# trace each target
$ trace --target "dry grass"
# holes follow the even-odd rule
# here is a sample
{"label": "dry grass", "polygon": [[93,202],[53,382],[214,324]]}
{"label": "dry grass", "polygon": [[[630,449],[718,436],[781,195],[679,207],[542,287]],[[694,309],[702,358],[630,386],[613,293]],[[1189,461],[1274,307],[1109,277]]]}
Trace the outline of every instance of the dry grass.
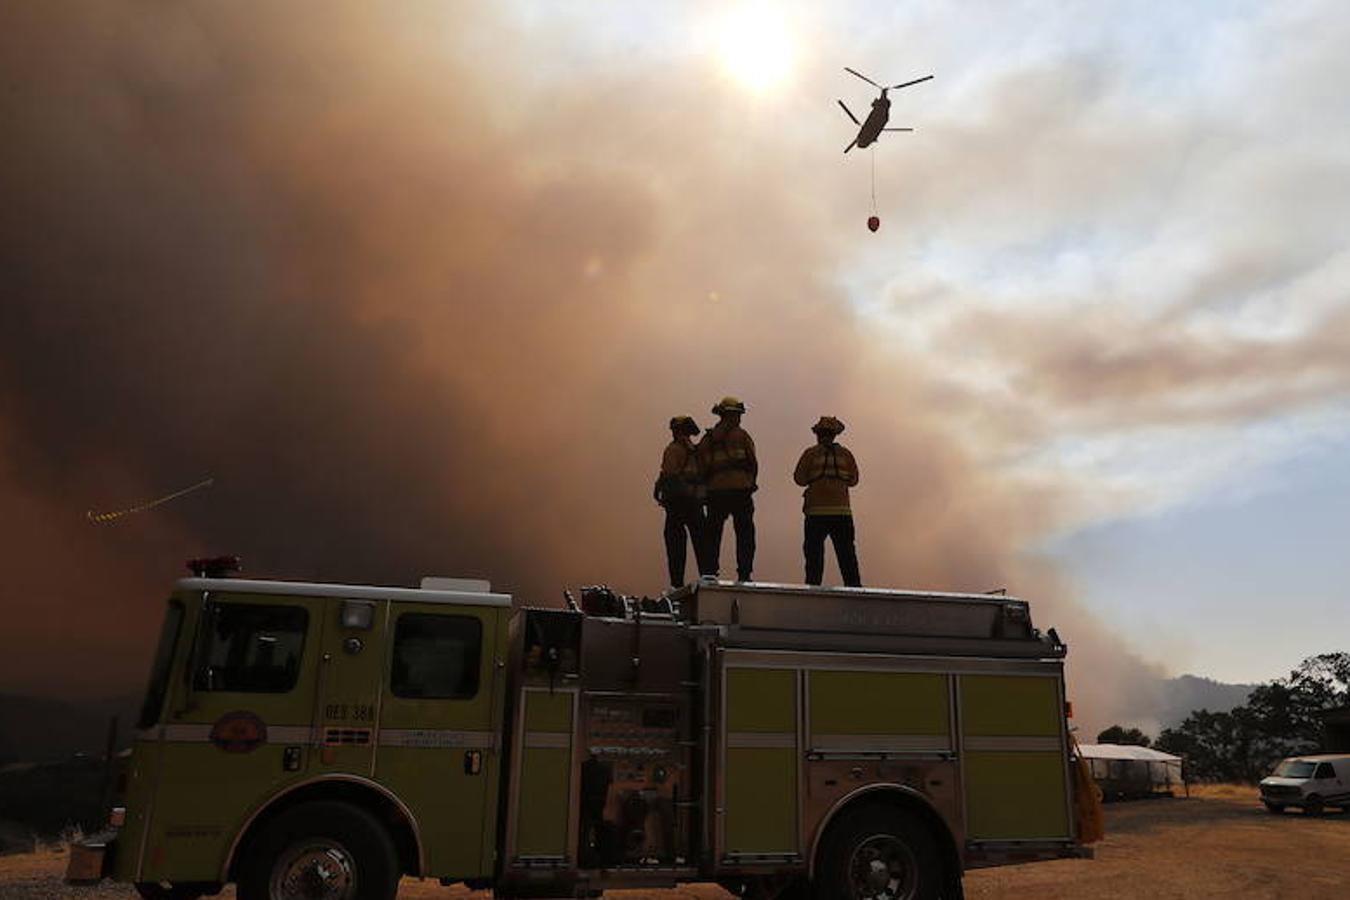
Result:
{"label": "dry grass", "polygon": [[[1107,808],[1107,838],[1097,846],[1097,859],[1034,864],[969,872],[965,883],[969,899],[1061,900],[1171,900],[1175,898],[1260,898],[1264,900],[1342,900],[1350,896],[1350,813],[1312,817],[1297,813],[1273,816],[1260,807],[1254,787],[1234,785],[1209,785],[1192,789],[1192,798],[1159,799],[1110,804]],[[7,900],[136,898],[130,886],[106,884],[98,888],[68,888],[61,884],[66,854],[50,852],[0,858],[0,896]],[[614,891],[615,900],[727,900],[728,896],[713,886],[693,885],[674,891]],[[399,897],[487,900],[486,892],[473,896],[462,888],[442,888],[435,881],[404,880]],[[220,896],[232,899],[232,889]]]}
{"label": "dry grass", "polygon": [[1212,784],[1193,784],[1189,786],[1189,794],[1190,798],[1231,800],[1254,803],[1259,802],[1259,790],[1255,785],[1221,783]]}
{"label": "dry grass", "polygon": [[1110,898],[1114,900],[1169,900],[1173,898],[1285,898],[1289,900],[1342,900],[1350,896],[1350,814],[1310,817],[1297,812],[1279,816],[1268,814],[1259,803],[1255,787],[1237,785],[1208,785],[1192,790],[1191,798],[1160,798],[1107,805],[1107,837],[1096,846],[1096,858],[976,871],[966,876],[966,896],[972,900],[1000,898]]}

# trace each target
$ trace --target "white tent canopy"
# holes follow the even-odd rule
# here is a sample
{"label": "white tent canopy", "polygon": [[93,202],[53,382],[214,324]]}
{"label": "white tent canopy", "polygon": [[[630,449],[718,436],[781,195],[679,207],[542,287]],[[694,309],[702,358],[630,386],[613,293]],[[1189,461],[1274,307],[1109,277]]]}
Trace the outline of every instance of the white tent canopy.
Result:
{"label": "white tent canopy", "polygon": [[1081,755],[1088,763],[1093,777],[1107,796],[1135,796],[1160,790],[1169,790],[1175,785],[1184,785],[1183,761],[1182,757],[1142,746],[1110,744],[1080,744]]}
{"label": "white tent canopy", "polygon": [[1181,757],[1150,748],[1133,745],[1105,744],[1080,744],[1080,749],[1084,758],[1089,759],[1103,759],[1140,760],[1162,762],[1174,762],[1178,764],[1182,761]]}

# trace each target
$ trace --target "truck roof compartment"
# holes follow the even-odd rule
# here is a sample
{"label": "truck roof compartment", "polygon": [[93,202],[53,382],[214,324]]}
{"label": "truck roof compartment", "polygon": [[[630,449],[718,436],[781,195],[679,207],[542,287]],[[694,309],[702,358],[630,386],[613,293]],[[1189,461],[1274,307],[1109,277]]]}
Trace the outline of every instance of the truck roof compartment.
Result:
{"label": "truck roof compartment", "polygon": [[680,603],[681,617],[691,624],[725,626],[729,644],[827,649],[846,638],[850,648],[862,650],[920,652],[930,648],[933,652],[987,655],[1064,656],[1064,648],[1053,635],[1045,637],[1032,625],[1028,602],[1014,597],[963,593],[924,592],[865,588],[841,588],[703,579],[669,595]]}

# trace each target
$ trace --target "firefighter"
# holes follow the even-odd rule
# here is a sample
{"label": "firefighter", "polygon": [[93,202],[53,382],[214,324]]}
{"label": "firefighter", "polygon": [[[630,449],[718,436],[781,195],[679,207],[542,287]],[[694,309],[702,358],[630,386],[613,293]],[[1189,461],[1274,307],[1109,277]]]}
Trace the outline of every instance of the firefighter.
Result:
{"label": "firefighter", "polygon": [[845,447],[837,443],[837,437],[846,429],[841,420],[831,416],[822,416],[813,428],[818,443],[803,452],[794,471],[795,483],[804,487],[804,531],[805,583],[813,585],[821,585],[824,568],[824,544],[827,536],[831,539],[845,586],[861,586],[855,542],[855,532],[849,499],[849,489],[858,483],[859,473],[853,454]]}
{"label": "firefighter", "polygon": [[707,497],[707,562],[713,574],[719,570],[722,535],[727,517],[733,518],[736,544],[737,580],[745,582],[751,581],[756,546],[753,494],[757,489],[758,466],[753,439],[739,424],[747,408],[737,397],[726,396],[711,409],[719,418],[719,422],[705,433],[697,446],[706,481]]}
{"label": "firefighter", "polygon": [[686,534],[694,549],[696,565],[700,574],[706,574],[706,519],[703,507],[704,497],[702,466],[691,438],[701,430],[690,416],[676,416],[669,423],[672,439],[665,449],[654,489],[654,498],[665,510],[664,538],[671,586],[676,587],[683,585],[687,551]]}

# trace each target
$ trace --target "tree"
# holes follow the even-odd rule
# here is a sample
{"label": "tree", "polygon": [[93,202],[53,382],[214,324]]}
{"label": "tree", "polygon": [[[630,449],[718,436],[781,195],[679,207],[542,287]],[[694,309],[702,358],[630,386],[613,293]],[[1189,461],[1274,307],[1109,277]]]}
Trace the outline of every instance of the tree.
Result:
{"label": "tree", "polygon": [[1186,756],[1190,776],[1198,780],[1255,781],[1269,773],[1280,759],[1316,750],[1322,740],[1321,712],[1350,702],[1350,653],[1329,653],[1307,658],[1287,677],[1260,685],[1250,693],[1247,704],[1226,713],[1212,713],[1206,710],[1195,711],[1175,728],[1164,729],[1154,746],[1163,751]]}
{"label": "tree", "polygon": [[1096,740],[1100,744],[1120,744],[1147,747],[1151,746],[1151,739],[1139,729],[1132,727],[1127,729],[1120,725],[1112,725],[1098,734]]}
{"label": "tree", "polygon": [[1239,713],[1240,708],[1228,712],[1195,711],[1177,728],[1164,729],[1155,745],[1157,749],[1186,757],[1187,778],[1204,781],[1241,781],[1252,780],[1249,753],[1248,717]]}

